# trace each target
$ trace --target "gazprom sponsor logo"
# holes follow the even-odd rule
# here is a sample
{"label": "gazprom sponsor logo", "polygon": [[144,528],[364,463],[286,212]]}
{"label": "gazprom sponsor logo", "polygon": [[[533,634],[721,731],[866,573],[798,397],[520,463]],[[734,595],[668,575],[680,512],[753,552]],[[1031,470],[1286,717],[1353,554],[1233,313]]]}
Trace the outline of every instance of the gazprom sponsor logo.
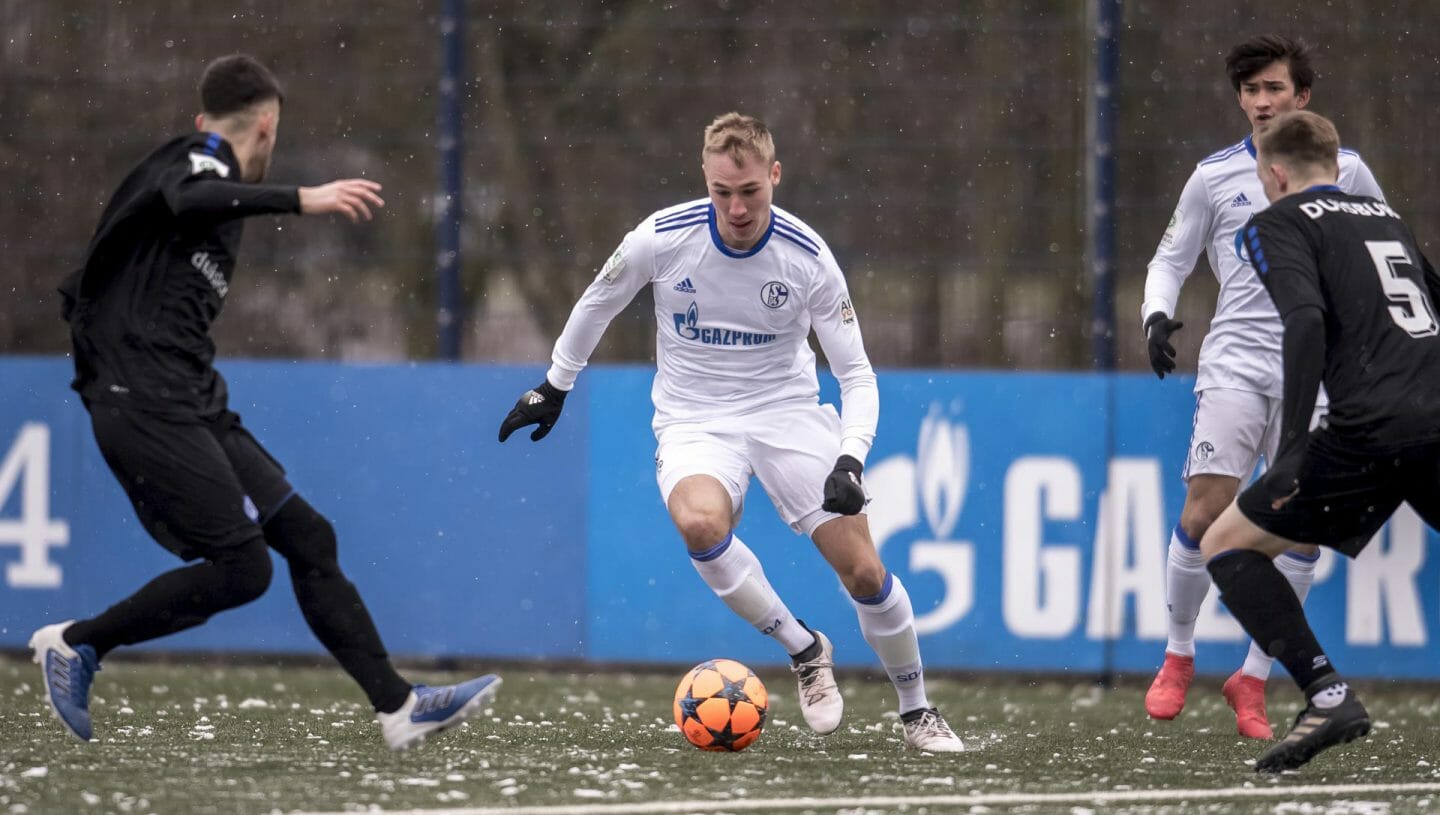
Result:
{"label": "gazprom sponsor logo", "polygon": [[692,301],[685,313],[673,313],[676,332],[682,339],[707,345],[730,346],[757,346],[772,343],[777,339],[777,335],[772,333],[762,333],[723,328],[709,328],[699,325],[698,306]]}

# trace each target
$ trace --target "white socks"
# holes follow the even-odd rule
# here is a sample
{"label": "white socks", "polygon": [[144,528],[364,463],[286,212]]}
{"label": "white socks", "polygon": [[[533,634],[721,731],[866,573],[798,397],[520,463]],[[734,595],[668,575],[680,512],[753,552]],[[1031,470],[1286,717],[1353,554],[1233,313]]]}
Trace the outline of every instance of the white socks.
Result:
{"label": "white socks", "polygon": [[[792,657],[815,643],[815,637],[797,621],[766,579],[758,557],[733,533],[713,547],[701,552],[690,552],[691,563],[704,581],[729,608],[761,632],[777,640]],[[852,598],[863,636],[877,654],[899,696],[899,708],[902,713],[930,707],[926,693],[911,601],[901,581],[888,573],[880,593],[869,597]]]}
{"label": "white socks", "polygon": [[[1315,570],[1319,555],[1318,551],[1313,558],[1302,556],[1289,551],[1274,559],[1275,566],[1286,578],[1302,606],[1314,581]],[[1243,674],[1264,680],[1269,676],[1274,660],[1262,650],[1252,641],[1242,668]]]}
{"label": "white socks", "polygon": [[1196,541],[1190,540],[1178,523],[1173,530],[1169,545],[1166,573],[1166,590],[1168,613],[1168,632],[1166,652],[1194,658],[1194,631],[1200,609],[1211,586],[1212,580]]}
{"label": "white socks", "polygon": [[[1166,575],[1169,620],[1166,652],[1193,658],[1195,652],[1194,641],[1195,624],[1202,604],[1211,586],[1211,579],[1196,541],[1191,541],[1177,523],[1169,545]],[[1307,558],[1287,551],[1273,562],[1285,577],[1303,605],[1313,582],[1317,558]],[[1263,679],[1267,679],[1274,661],[1252,641],[1241,671],[1246,675]]]}
{"label": "white socks", "polygon": [[852,597],[863,636],[878,656],[899,696],[899,709],[902,714],[931,706],[925,692],[922,664],[914,624],[913,608],[909,596],[900,580],[887,572],[881,592],[868,597]]}
{"label": "white socks", "polygon": [[729,608],[761,632],[777,640],[790,655],[798,654],[815,642],[815,637],[796,620],[767,580],[757,557],[739,538],[731,534],[714,546],[702,552],[690,552],[691,563],[706,583]]}

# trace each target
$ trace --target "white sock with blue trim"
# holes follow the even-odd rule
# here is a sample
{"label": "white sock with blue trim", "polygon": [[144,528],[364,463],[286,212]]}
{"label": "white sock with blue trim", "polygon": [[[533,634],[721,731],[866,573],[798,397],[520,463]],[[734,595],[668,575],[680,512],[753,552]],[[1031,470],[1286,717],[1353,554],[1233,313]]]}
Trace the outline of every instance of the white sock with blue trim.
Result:
{"label": "white sock with blue trim", "polygon": [[[1314,581],[1319,552],[1313,558],[1291,552],[1285,552],[1274,560],[1275,566],[1286,578],[1302,606]],[[1241,670],[1246,675],[1267,680],[1275,661],[1252,641]]]}
{"label": "white sock with blue trim", "polygon": [[702,552],[690,552],[691,563],[704,581],[729,608],[760,631],[778,641],[790,655],[798,654],[816,641],[814,635],[798,622],[768,582],[758,558],[739,538],[731,534],[714,546]]}
{"label": "white sock with blue trim", "polygon": [[1173,530],[1169,545],[1166,572],[1168,623],[1166,652],[1194,658],[1194,632],[1200,609],[1211,586],[1212,580],[1197,542],[1190,539],[1178,523]]}
{"label": "white sock with blue trim", "polygon": [[856,609],[862,634],[879,658],[898,694],[900,713],[931,707],[925,691],[923,669],[914,622],[913,608],[908,593],[899,579],[887,572],[881,591],[873,596],[851,598]]}

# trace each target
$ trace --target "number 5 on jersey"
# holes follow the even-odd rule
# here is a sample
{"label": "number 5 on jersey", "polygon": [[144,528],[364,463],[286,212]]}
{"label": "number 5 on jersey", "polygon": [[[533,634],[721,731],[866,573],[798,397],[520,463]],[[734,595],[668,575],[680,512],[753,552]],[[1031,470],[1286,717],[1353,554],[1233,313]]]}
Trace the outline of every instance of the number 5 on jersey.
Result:
{"label": "number 5 on jersey", "polygon": [[1393,321],[1411,336],[1418,338],[1434,336],[1440,332],[1440,325],[1436,319],[1433,305],[1426,293],[1409,275],[1401,273],[1398,267],[1403,266],[1419,271],[1402,243],[1398,241],[1366,241],[1366,246],[1374,263],[1384,292],[1392,304],[1388,309]]}

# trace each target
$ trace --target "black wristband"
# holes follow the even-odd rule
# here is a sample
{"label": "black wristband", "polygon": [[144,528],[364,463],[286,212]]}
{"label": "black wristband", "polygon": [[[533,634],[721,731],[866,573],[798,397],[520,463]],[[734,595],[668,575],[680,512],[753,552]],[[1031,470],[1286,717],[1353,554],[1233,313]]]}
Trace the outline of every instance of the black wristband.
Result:
{"label": "black wristband", "polygon": [[859,475],[863,472],[863,464],[857,459],[849,455],[841,455],[837,460],[834,469],[841,470]]}

